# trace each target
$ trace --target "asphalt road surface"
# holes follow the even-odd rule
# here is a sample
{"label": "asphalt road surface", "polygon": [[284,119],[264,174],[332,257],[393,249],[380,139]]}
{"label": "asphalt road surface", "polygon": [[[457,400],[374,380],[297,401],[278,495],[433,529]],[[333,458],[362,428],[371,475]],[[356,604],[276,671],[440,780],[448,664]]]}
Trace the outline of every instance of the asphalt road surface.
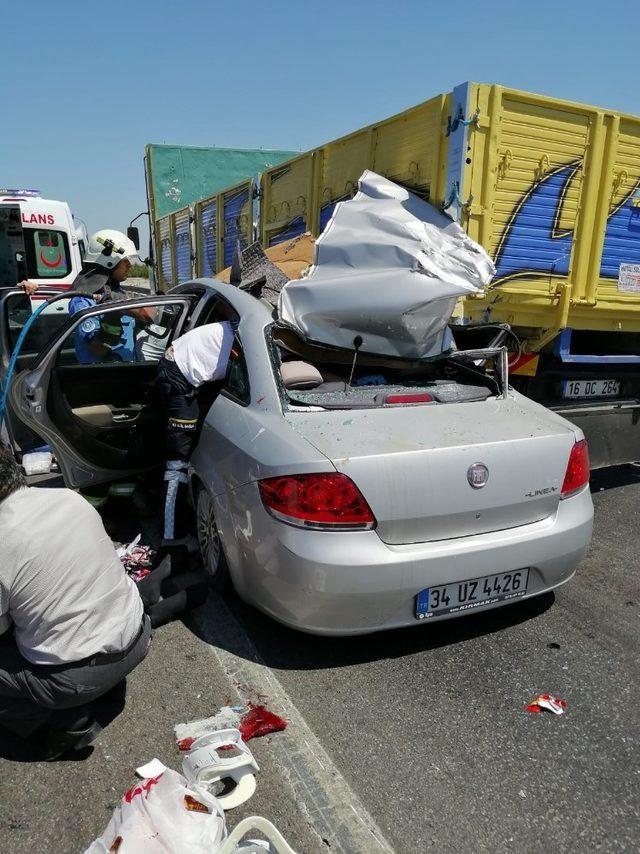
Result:
{"label": "asphalt road surface", "polygon": [[[255,797],[228,820],[259,812],[275,821],[298,852],[515,852],[547,849],[556,852],[637,852],[640,847],[640,663],[638,633],[640,621],[640,469],[628,467],[595,474],[593,482],[596,522],[593,544],[575,579],[553,596],[431,626],[353,639],[324,639],[301,635],[279,626],[231,597],[210,599],[188,622],[158,630],[148,659],[130,678],[126,710],[104,731],[89,758],[46,765],[0,760],[0,850],[79,852],[105,827],[114,803],[133,781],[134,766],[155,756],[179,769],[171,737],[173,722],[208,715],[226,701],[263,693],[274,710],[285,712],[290,721],[287,731],[250,743],[262,768]],[[570,704],[565,716],[529,715],[524,706],[539,692],[557,693]]]}

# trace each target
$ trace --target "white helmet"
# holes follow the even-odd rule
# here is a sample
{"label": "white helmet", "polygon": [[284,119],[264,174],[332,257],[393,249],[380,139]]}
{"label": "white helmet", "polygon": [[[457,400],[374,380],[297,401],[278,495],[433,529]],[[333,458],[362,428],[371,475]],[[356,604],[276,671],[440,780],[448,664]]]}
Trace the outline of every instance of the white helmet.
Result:
{"label": "white helmet", "polygon": [[101,229],[92,235],[89,240],[85,263],[92,263],[97,264],[109,270],[114,269],[120,261],[126,258],[133,264],[139,264],[143,263],[139,257],[135,245],[126,235],[119,231],[111,229]]}

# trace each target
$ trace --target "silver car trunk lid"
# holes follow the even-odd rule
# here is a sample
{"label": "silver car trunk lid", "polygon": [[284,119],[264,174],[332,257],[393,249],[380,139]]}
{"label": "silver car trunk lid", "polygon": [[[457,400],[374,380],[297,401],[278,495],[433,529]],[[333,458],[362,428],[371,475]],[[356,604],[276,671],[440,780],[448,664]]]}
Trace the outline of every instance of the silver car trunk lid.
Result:
{"label": "silver car trunk lid", "polygon": [[[564,419],[511,391],[509,398],[443,405],[436,404],[333,411],[288,411],[287,421],[358,486],[376,516],[378,535],[388,545],[448,539],[516,527],[544,519],[556,511],[572,446],[577,438],[573,427]],[[472,469],[477,463],[487,468],[486,484],[472,486],[470,481],[483,479],[484,470]]]}

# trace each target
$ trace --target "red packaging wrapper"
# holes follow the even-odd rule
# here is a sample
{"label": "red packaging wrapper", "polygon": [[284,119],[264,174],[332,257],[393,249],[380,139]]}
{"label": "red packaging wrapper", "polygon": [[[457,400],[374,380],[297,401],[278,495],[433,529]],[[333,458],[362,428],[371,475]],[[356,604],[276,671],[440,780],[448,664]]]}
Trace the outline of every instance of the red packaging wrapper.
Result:
{"label": "red packaging wrapper", "polygon": [[263,705],[252,707],[242,719],[239,727],[242,737],[245,742],[253,738],[284,730],[287,726],[287,721],[266,709]]}
{"label": "red packaging wrapper", "polygon": [[533,713],[539,713],[545,710],[549,711],[556,715],[561,715],[568,709],[568,703],[564,700],[558,697],[547,694],[543,694],[537,696],[526,708],[527,711]]}

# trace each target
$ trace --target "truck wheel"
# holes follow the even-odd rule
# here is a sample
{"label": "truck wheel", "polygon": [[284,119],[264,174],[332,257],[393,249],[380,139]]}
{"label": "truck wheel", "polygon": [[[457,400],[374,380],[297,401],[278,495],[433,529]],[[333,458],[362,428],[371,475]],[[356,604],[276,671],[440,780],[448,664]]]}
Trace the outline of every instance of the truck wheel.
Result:
{"label": "truck wheel", "polygon": [[205,576],[211,588],[216,591],[221,591],[227,586],[229,578],[228,568],[215,519],[213,502],[206,488],[200,485],[198,489],[196,500],[196,513],[197,535]]}

